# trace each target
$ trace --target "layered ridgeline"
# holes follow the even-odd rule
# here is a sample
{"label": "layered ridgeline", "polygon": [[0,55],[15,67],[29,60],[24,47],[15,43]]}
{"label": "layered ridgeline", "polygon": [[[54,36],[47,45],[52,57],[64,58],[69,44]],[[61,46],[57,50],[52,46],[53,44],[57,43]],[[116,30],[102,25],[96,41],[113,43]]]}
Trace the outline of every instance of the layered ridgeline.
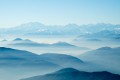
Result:
{"label": "layered ridgeline", "polygon": [[[17,38],[16,38],[12,40],[2,41],[0,43],[1,43],[6,46],[12,48],[21,49],[26,50],[31,52],[40,54],[41,53],[50,53],[48,52],[55,53],[62,53],[71,54],[71,55],[75,53],[77,54],[77,52],[78,54],[80,50],[81,52],[84,51],[89,50],[89,48],[85,47],[78,46],[69,42],[61,41],[56,42],[52,43],[45,43],[41,41],[41,42],[32,41],[31,39]],[[69,51],[70,50],[72,51]]]}
{"label": "layered ridgeline", "polygon": [[[75,64],[79,64],[79,68],[81,63],[82,66],[83,62],[83,61],[75,57],[69,55],[61,54],[46,54],[38,55],[31,52],[26,51],[22,50],[12,49],[13,48],[0,47],[0,77],[4,80],[17,80],[21,78],[32,76],[40,74],[43,74],[55,71],[62,68],[70,66],[68,67],[76,67],[71,65]],[[59,61],[61,57],[62,58],[65,59],[60,61]],[[54,56],[59,56],[58,59]],[[55,62],[53,61],[56,60]]]}
{"label": "layered ridgeline", "polygon": [[13,49],[10,48],[0,47],[0,68],[2,66],[6,67],[10,66],[8,67],[12,66],[11,67],[13,66],[16,67],[14,66],[23,67],[21,66],[25,67],[23,66],[28,67],[34,66],[37,67],[41,68],[39,67],[43,68],[41,67],[45,68],[46,66],[46,68],[50,67],[53,68],[51,67],[55,68],[60,67],[60,66],[50,62],[44,60],[39,58],[39,55],[26,51]]}
{"label": "layered ridgeline", "polygon": [[[47,67],[53,67],[53,68],[62,66],[65,67],[72,67],[69,65],[78,64],[82,64],[83,62],[83,61],[77,58],[70,55],[53,53],[49,53],[38,55],[27,51],[14,49],[10,48],[0,47],[0,64],[1,64],[0,66],[4,66],[8,65],[21,67],[24,66],[29,66],[27,67],[35,66],[40,68],[40,67],[44,66],[45,69],[45,65]],[[67,62],[64,62],[65,61]]]}
{"label": "layered ridgeline", "polygon": [[66,69],[62,69],[58,71],[44,75],[36,76],[24,79],[20,79],[23,80],[120,80],[120,75],[110,73],[105,71],[97,72],[87,72],[81,71],[71,68],[64,68]]}
{"label": "layered ridgeline", "polygon": [[119,69],[120,65],[119,63],[120,59],[120,47],[110,48],[112,47],[102,47],[95,50],[92,50],[84,53],[79,56],[80,58],[81,59],[85,61],[86,62],[92,63],[102,66],[104,70],[111,71],[109,72],[119,73],[120,75],[120,67]]}
{"label": "layered ridgeline", "polygon": [[35,75],[40,74],[48,73],[49,72],[62,68],[61,66],[51,62],[44,60],[39,58],[39,55],[32,53],[27,51],[14,49],[2,47],[0,47],[0,78],[4,80],[20,80],[18,79],[22,78]]}
{"label": "layered ridgeline", "polygon": [[[27,51],[14,49],[2,47],[0,47],[0,70],[2,75],[0,75],[1,78],[5,80],[10,80],[8,79],[16,80],[22,78],[36,75],[41,74],[47,73],[52,71],[52,72],[62,68],[70,67],[78,69],[84,71],[104,71],[102,70],[108,71],[114,73],[119,73],[119,62],[120,56],[119,58],[120,48],[118,47],[116,48],[104,47],[91,51],[85,53],[81,55],[80,54],[80,59],[76,58],[76,57],[64,54],[47,53],[45,54],[38,55]],[[1,76],[4,74],[6,76]],[[80,60],[81,59],[83,60]],[[111,65],[112,64],[114,65]],[[11,74],[12,73],[14,74]]]}

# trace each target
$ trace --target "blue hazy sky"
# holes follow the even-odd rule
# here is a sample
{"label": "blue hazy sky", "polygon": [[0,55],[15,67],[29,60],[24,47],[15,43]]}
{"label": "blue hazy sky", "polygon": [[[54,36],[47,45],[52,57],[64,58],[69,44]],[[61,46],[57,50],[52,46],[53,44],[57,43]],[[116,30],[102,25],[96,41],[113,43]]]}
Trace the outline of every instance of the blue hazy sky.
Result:
{"label": "blue hazy sky", "polygon": [[91,24],[102,23],[106,23],[119,24],[120,22],[120,0],[0,0],[0,27],[12,27],[23,23],[32,22],[40,22],[49,25],[63,25],[71,23],[75,23],[80,25],[81,24]]}

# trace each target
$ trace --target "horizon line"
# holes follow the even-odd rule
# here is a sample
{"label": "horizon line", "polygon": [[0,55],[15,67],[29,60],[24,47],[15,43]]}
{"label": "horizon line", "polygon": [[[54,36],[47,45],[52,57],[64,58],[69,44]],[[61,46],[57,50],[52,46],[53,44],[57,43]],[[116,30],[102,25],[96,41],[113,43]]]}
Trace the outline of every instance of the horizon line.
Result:
{"label": "horizon line", "polygon": [[97,22],[99,23],[94,23],[82,24],[73,23],[61,24],[47,24],[40,22],[25,22],[27,23],[23,23],[13,26],[11,26],[7,27],[9,26],[4,27],[0,26],[0,28],[12,28],[24,25],[29,24],[36,24],[34,23],[39,24],[46,26],[60,26],[63,27],[61,26],[74,25],[80,26],[93,25],[103,24],[110,25],[120,25],[120,23],[116,24],[110,23],[100,22],[102,23]]}

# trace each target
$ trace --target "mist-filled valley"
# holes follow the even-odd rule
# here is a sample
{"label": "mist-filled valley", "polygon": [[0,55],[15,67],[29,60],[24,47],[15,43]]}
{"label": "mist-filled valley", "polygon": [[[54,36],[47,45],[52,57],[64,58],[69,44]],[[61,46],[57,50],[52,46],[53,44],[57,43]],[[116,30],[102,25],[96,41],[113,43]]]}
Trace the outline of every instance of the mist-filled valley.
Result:
{"label": "mist-filled valley", "polygon": [[[10,28],[1,28],[0,31],[0,79],[5,80],[58,80],[94,80],[92,79],[99,80],[119,80],[120,78],[120,63],[119,65],[120,57],[120,25],[106,24],[100,23],[102,24],[81,25],[71,24],[63,26],[50,26],[41,24],[41,23],[36,22],[34,23],[30,23],[22,24],[22,25]],[[65,75],[67,77],[62,77]],[[73,77],[76,76],[76,78]]]}

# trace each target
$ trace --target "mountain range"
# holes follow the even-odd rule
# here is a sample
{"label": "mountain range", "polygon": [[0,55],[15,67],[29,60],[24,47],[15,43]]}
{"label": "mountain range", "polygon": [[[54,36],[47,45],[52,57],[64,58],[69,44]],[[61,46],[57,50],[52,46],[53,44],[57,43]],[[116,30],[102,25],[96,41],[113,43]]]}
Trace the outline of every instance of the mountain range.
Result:
{"label": "mountain range", "polygon": [[6,35],[4,34],[11,35],[19,35],[17,34],[21,35],[25,35],[27,36],[38,35],[36,36],[41,35],[79,35],[89,33],[96,33],[104,30],[115,31],[118,33],[120,32],[119,29],[120,29],[120,25],[106,24],[102,23],[96,24],[82,25],[70,24],[62,26],[58,26],[56,25],[52,26],[51,24],[51,26],[42,24],[38,22],[32,22],[30,23],[22,24],[18,26],[11,28],[4,29],[0,29],[1,35],[3,34]]}
{"label": "mountain range", "polygon": [[[47,71],[46,73],[55,71],[56,70],[63,68],[71,67],[80,70],[85,71],[93,71],[97,72],[102,70],[108,71],[112,73],[116,73],[120,74],[119,69],[120,51],[120,47],[113,48],[109,47],[102,47],[95,50],[92,50],[82,54],[79,56],[80,58],[75,57],[70,55],[54,53],[45,53],[40,55],[34,54],[34,53],[22,50],[12,49],[13,48],[0,47],[0,70],[7,70],[11,72],[17,72],[22,79],[23,75],[25,77],[37,75],[38,73],[41,74],[45,71]],[[14,75],[17,73],[13,74],[10,75],[18,77],[18,75]],[[26,75],[29,73],[31,75]],[[23,73],[24,73],[24,75],[20,74]],[[17,41],[19,40],[21,39],[17,39]],[[100,73],[100,75],[102,74],[104,73]],[[90,73],[92,72],[88,72]],[[63,76],[62,78],[64,78]],[[96,78],[95,76],[94,78]],[[30,80],[32,80],[31,78]],[[66,80],[68,80],[67,78]]]}
{"label": "mountain range", "polygon": [[[75,65],[73,66],[70,65],[77,64],[83,64],[83,61],[76,57],[68,55],[62,54],[49,53],[40,55],[32,53],[33,52],[27,52],[29,51],[15,49],[3,47],[0,47],[0,78],[2,78],[4,80],[17,80],[21,78],[32,76],[39,74],[43,74],[48,73],[55,71],[64,67],[70,66],[71,67],[75,67]],[[57,56],[59,57],[54,57]],[[61,59],[62,57],[62,61]],[[57,61],[54,61],[55,60]]]}

